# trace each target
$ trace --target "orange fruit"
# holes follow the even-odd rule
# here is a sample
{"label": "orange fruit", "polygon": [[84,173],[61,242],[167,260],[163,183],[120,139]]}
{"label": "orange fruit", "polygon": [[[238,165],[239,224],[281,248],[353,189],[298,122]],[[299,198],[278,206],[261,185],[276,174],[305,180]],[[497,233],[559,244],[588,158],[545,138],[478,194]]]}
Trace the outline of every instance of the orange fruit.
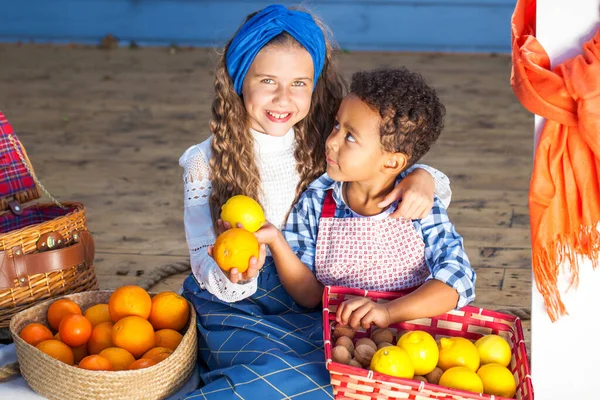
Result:
{"label": "orange fruit", "polygon": [[146,290],[138,286],[132,285],[127,285],[116,289],[111,296],[108,303],[110,316],[113,321],[116,322],[125,317],[130,316],[138,316],[144,319],[148,319],[151,309],[151,299]]}
{"label": "orange fruit", "polygon": [[90,354],[98,354],[105,349],[113,346],[112,337],[112,331],[114,324],[111,322],[103,322],[93,328],[89,339],[87,345],[88,350]]}
{"label": "orange fruit", "polygon": [[76,303],[71,300],[67,299],[60,299],[53,302],[50,306],[47,313],[48,322],[52,329],[58,330],[61,320],[67,315],[72,314],[76,314],[81,315],[82,313],[80,307]]}
{"label": "orange fruit", "polygon": [[74,365],[74,355],[72,349],[66,344],[60,341],[53,339],[40,342],[36,347],[38,349],[51,357],[70,365]]}
{"label": "orange fruit", "polygon": [[74,356],[74,362],[78,364],[81,360],[89,355],[87,348],[87,344],[85,344],[80,346],[73,348],[72,349]]}
{"label": "orange fruit", "polygon": [[116,371],[122,370],[126,370],[135,360],[134,356],[126,350],[116,347],[110,347],[100,351],[99,355],[109,360]]}
{"label": "orange fruit", "polygon": [[250,197],[243,195],[235,195],[227,200],[227,201],[221,208],[221,220],[230,224],[232,228],[237,228],[237,224],[241,223],[244,229],[248,230],[250,232],[256,232],[264,224],[266,220],[264,212],[260,204]]}
{"label": "orange fruit", "polygon": [[137,316],[129,316],[119,320],[114,326],[112,330],[112,341],[114,346],[122,348],[130,352],[135,358],[139,358],[143,354],[155,346],[155,339],[154,330],[149,321]]}
{"label": "orange fruit", "polygon": [[127,369],[130,370],[146,368],[154,365],[158,363],[158,362],[152,359],[140,358],[132,363]]}
{"label": "orange fruit", "polygon": [[186,299],[174,292],[166,291],[158,294],[152,298],[152,305],[150,315],[148,319],[156,330],[167,329],[179,330],[183,328],[187,322],[189,317],[189,307]]}
{"label": "orange fruit", "polygon": [[174,351],[182,340],[184,335],[172,329],[162,329],[155,332],[156,347],[164,347],[169,348]]}
{"label": "orange fruit", "polygon": [[33,346],[35,346],[44,340],[48,340],[53,338],[52,332],[45,326],[39,323],[30,323],[23,328],[20,332],[19,335],[24,341]]}
{"label": "orange fruit", "polygon": [[253,256],[258,258],[259,254],[259,244],[257,238],[247,230],[239,228],[232,228],[219,235],[215,242],[213,249],[213,257],[220,268],[224,271],[228,271],[233,268],[237,268],[240,273],[244,272],[248,269],[250,260]]}
{"label": "orange fruit", "polygon": [[111,362],[106,358],[102,356],[98,355],[90,355],[81,360],[79,367],[83,369],[91,370],[106,371],[110,371],[114,370]]}
{"label": "orange fruit", "polygon": [[89,320],[82,315],[78,314],[71,314],[64,317],[61,321],[59,327],[60,340],[71,347],[77,347],[87,343],[92,331],[92,326]]}
{"label": "orange fruit", "polygon": [[112,321],[111,316],[110,318],[109,308],[108,304],[97,304],[90,307],[85,311],[84,316],[91,322],[93,327],[94,327],[103,322],[108,322]]}
{"label": "orange fruit", "polygon": [[163,347],[154,347],[142,355],[141,359],[145,358],[152,359],[158,362],[162,361],[173,353],[173,350]]}

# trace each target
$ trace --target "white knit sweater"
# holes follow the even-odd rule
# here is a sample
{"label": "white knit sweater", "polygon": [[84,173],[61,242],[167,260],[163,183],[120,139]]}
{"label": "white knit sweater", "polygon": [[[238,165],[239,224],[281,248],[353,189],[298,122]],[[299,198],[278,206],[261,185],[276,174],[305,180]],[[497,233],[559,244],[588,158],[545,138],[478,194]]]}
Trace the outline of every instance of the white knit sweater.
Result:
{"label": "white knit sweater", "polygon": [[[211,136],[207,140],[186,150],[179,160],[180,165],[184,168],[184,224],[189,251],[192,271],[201,288],[205,289],[221,300],[227,302],[235,302],[250,296],[256,292],[256,278],[244,284],[233,284],[226,276],[207,253],[207,247],[213,244],[215,240],[209,206],[209,197],[211,190],[209,163],[211,155]],[[295,141],[294,132],[292,128],[283,137],[274,137],[250,130],[255,140],[256,160],[261,178],[261,190],[259,199],[265,210],[266,218],[278,228],[282,228],[285,222],[285,217],[290,208],[295,197],[295,190],[300,178],[296,170],[296,161],[293,154]],[[436,193],[447,207],[451,197],[449,180],[443,173],[430,167],[422,165],[416,165],[411,168],[424,168],[433,175],[436,183]]]}

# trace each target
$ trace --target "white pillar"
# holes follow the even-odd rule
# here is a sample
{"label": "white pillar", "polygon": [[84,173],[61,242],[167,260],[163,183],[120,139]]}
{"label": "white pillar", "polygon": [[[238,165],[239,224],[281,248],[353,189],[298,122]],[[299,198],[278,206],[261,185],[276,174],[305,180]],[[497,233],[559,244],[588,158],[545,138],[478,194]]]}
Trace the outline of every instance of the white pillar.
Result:
{"label": "white pillar", "polygon": [[[558,280],[562,298],[570,315],[562,317],[553,324],[548,317],[544,308],[543,299],[533,284],[532,292],[532,309],[531,368],[536,399],[544,400],[589,399],[600,399],[600,392],[598,388],[598,360],[600,360],[600,347],[597,343],[597,337],[600,332],[600,270],[592,271],[591,262],[587,261],[580,264],[580,282],[578,288],[565,292],[571,278],[566,265]],[[553,67],[565,60],[581,53],[582,44],[590,39],[600,26],[600,0],[537,0],[537,13],[536,36],[550,57]],[[535,144],[545,120],[536,116],[535,121]]]}

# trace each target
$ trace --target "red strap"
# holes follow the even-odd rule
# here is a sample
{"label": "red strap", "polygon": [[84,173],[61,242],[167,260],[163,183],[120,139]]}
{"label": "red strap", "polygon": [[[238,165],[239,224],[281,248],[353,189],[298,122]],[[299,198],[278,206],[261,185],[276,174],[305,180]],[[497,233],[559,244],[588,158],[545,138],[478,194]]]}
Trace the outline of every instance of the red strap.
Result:
{"label": "red strap", "polygon": [[321,218],[332,218],[335,216],[336,204],[332,194],[334,190],[331,189],[327,190],[323,205],[321,216]]}

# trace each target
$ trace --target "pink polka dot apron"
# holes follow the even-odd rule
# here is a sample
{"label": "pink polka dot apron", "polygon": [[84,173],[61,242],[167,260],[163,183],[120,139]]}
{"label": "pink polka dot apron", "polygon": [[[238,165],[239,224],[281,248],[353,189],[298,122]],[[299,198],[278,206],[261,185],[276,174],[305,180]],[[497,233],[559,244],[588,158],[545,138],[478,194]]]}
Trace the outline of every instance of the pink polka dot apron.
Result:
{"label": "pink polka dot apron", "polygon": [[315,269],[317,279],[325,285],[339,286],[378,291],[397,291],[420,286],[430,274],[424,258],[424,242],[414,228],[411,220],[389,218],[378,220],[367,218],[335,218],[336,205],[332,195],[332,190],[328,190],[326,195],[320,220],[316,248]]}

